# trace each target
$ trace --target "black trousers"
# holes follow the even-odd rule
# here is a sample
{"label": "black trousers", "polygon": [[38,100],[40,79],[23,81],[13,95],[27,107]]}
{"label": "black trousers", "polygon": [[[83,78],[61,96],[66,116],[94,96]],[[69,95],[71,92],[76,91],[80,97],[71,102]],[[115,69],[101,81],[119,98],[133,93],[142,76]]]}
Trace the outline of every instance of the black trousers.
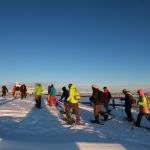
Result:
{"label": "black trousers", "polygon": [[150,120],[150,114],[146,114],[142,112],[139,112],[136,122],[136,126],[139,127],[140,127],[141,120],[144,115],[149,122]]}
{"label": "black trousers", "polygon": [[21,92],[21,99],[26,98],[26,92]]}
{"label": "black trousers", "polygon": [[36,103],[36,107],[40,109],[41,107],[41,96],[36,96],[35,99]]}
{"label": "black trousers", "polygon": [[6,96],[6,92],[2,92],[2,97],[5,97]]}
{"label": "black trousers", "polygon": [[131,121],[129,122],[133,121],[133,119],[131,111],[131,106],[125,106],[125,110],[127,117],[128,121]]}

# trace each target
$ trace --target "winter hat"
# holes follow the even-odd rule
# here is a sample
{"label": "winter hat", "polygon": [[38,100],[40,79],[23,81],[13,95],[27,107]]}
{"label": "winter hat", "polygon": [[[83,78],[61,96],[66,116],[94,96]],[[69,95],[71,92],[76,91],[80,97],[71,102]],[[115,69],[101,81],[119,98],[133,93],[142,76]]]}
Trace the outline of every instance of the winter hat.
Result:
{"label": "winter hat", "polygon": [[125,89],[122,90],[123,93],[127,93],[127,90]]}
{"label": "winter hat", "polygon": [[71,83],[69,84],[68,85],[69,90],[70,89],[72,85],[72,83]]}
{"label": "winter hat", "polygon": [[64,91],[67,90],[66,87],[62,87],[63,92]]}
{"label": "winter hat", "polygon": [[72,89],[76,89],[76,87],[73,83],[70,88]]}
{"label": "winter hat", "polygon": [[108,87],[104,87],[104,89],[103,87],[104,93],[108,93],[109,91]]}
{"label": "winter hat", "polygon": [[136,92],[140,95],[138,96],[144,96],[145,94],[144,89],[140,89]]}
{"label": "winter hat", "polygon": [[92,84],[92,88],[98,89],[98,86],[94,84]]}

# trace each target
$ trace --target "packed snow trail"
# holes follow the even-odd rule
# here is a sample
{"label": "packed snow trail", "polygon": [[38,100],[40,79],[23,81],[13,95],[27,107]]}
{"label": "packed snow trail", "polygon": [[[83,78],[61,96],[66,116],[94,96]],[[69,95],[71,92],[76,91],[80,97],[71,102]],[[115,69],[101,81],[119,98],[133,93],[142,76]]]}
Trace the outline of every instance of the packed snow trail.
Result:
{"label": "packed snow trail", "polygon": [[50,108],[47,104],[46,98],[43,98],[42,109],[38,109],[34,107],[35,103],[32,96],[26,99],[22,100],[18,99],[14,100],[9,97],[6,99],[0,99],[0,150],[35,150],[33,149],[39,150],[43,149],[46,150],[50,149],[73,150],[97,150],[102,148],[104,150],[117,150],[134,149],[145,150],[150,148],[149,140],[150,138],[150,133],[143,129],[131,129],[130,125],[125,121],[122,120],[122,112],[119,108],[111,113],[115,113],[115,118],[109,121],[105,122],[103,126],[89,123],[89,120],[93,118],[93,111],[91,107],[84,105],[80,105],[80,112],[82,120],[87,124],[84,126],[75,126],[71,127],[67,125],[63,125],[63,123],[58,114],[59,114],[58,110],[54,107]]}

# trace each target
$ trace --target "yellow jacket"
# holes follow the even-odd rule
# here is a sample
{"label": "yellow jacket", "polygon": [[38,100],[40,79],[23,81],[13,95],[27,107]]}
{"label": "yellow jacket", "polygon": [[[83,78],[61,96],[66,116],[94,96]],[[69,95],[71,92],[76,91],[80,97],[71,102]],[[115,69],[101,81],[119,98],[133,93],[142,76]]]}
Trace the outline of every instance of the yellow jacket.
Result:
{"label": "yellow jacket", "polygon": [[79,98],[80,100],[80,96],[79,95],[77,99],[76,100],[77,93],[78,95],[76,88],[74,84],[72,84],[69,90],[69,97],[67,99],[68,102],[76,104],[77,102],[78,104]]}
{"label": "yellow jacket", "polygon": [[150,113],[149,108],[149,103],[146,96],[140,96],[139,99],[138,104],[141,112],[146,113]]}

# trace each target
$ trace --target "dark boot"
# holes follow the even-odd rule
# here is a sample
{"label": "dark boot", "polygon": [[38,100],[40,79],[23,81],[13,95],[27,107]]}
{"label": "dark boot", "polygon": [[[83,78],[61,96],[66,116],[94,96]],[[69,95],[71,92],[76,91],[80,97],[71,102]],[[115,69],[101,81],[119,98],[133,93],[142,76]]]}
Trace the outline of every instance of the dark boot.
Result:
{"label": "dark boot", "polygon": [[105,114],[103,117],[104,117],[104,121],[107,121],[108,119],[108,115]]}
{"label": "dark boot", "polygon": [[99,120],[99,115],[97,115],[96,117],[95,115],[95,120],[91,120],[92,123],[96,123],[99,124],[100,123]]}

